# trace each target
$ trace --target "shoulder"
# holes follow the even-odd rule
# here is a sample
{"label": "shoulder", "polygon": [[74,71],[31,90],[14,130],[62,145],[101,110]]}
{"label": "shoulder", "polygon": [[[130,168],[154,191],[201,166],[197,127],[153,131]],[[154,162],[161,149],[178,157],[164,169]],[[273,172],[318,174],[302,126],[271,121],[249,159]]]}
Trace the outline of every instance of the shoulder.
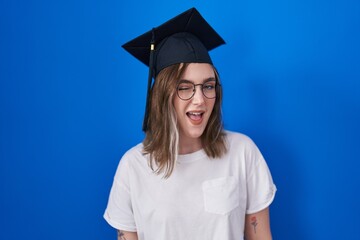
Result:
{"label": "shoulder", "polygon": [[139,161],[143,161],[143,160],[145,157],[143,153],[143,145],[144,144],[140,143],[131,148],[125,152],[120,161],[120,164],[127,165],[131,165],[135,163],[133,162]]}
{"label": "shoulder", "polygon": [[127,150],[123,156],[123,158],[130,158],[144,155],[142,153],[143,145],[142,143],[138,143],[138,144],[134,146],[128,150]]}
{"label": "shoulder", "polygon": [[254,141],[248,136],[242,133],[230,131],[225,131],[226,141],[228,149],[229,154],[232,155],[237,155],[239,154],[246,157],[247,158],[251,158],[255,156],[256,156],[256,158],[261,156],[260,150],[258,148]]}
{"label": "shoulder", "polygon": [[251,146],[255,145],[255,144],[252,139],[248,136],[242,133],[231,131],[225,130],[225,134],[227,143],[231,146],[235,145],[240,146],[238,145],[245,146]]}
{"label": "shoulder", "polygon": [[145,157],[142,152],[142,150],[143,146],[141,142],[125,152],[121,158],[117,168],[116,175],[117,176],[123,175],[127,175],[131,169],[135,168],[140,164],[144,162],[146,163]]}

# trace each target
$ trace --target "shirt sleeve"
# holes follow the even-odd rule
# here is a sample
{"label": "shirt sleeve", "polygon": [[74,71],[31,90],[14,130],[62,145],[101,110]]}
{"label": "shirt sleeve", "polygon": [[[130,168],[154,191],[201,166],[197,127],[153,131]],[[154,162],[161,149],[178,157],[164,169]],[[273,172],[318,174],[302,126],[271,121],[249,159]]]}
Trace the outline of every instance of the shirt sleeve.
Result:
{"label": "shirt sleeve", "polygon": [[133,211],[132,205],[130,188],[129,179],[129,172],[128,159],[124,156],[120,161],[119,165],[116,172],[110,193],[107,206],[104,215],[105,220],[113,227],[120,230],[128,231],[132,232],[136,232],[136,228]]}
{"label": "shirt sleeve", "polygon": [[251,144],[247,155],[248,159],[247,173],[247,208],[246,213],[250,214],[258,212],[268,207],[273,201],[277,190],[268,167],[261,153],[255,144],[251,140]]}

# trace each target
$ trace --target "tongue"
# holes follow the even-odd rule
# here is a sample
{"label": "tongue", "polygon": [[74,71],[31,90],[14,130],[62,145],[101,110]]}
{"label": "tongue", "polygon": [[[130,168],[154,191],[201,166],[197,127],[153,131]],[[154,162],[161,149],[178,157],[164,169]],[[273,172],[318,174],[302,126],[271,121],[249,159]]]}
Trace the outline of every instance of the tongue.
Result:
{"label": "tongue", "polygon": [[201,119],[201,115],[188,114],[189,118],[192,120],[196,121]]}

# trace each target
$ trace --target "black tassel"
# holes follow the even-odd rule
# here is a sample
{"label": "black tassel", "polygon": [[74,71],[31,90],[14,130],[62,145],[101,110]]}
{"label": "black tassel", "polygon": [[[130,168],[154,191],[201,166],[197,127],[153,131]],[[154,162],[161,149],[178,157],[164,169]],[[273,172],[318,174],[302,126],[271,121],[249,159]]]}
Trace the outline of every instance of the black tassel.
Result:
{"label": "black tassel", "polygon": [[152,38],[150,44],[150,54],[149,65],[148,84],[147,91],[146,104],[144,117],[142,129],[145,133],[148,129],[148,122],[149,114],[151,103],[151,92],[152,84],[153,70],[153,66],[155,47],[155,30],[153,27],[152,32]]}

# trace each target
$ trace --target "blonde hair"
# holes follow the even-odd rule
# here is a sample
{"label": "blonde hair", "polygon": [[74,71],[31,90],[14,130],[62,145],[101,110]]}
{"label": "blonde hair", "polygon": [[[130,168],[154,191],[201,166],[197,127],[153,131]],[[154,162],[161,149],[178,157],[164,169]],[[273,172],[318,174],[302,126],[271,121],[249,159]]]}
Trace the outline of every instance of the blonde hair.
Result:
{"label": "blonde hair", "polygon": [[[151,92],[149,116],[147,124],[148,128],[143,143],[143,152],[150,155],[149,165],[156,174],[164,173],[164,178],[168,178],[172,173],[174,169],[178,154],[179,137],[176,113],[173,103],[174,95],[176,98],[176,87],[178,81],[185,71],[189,63],[179,63],[161,70],[156,79]],[[221,116],[221,112],[222,92],[221,87],[216,87],[216,98],[214,107],[209,119],[206,127],[201,137],[202,145],[205,152],[209,157],[214,158],[220,157],[226,152],[225,137]],[[214,67],[215,76],[219,83],[219,75]],[[156,164],[156,170],[154,167]]]}

